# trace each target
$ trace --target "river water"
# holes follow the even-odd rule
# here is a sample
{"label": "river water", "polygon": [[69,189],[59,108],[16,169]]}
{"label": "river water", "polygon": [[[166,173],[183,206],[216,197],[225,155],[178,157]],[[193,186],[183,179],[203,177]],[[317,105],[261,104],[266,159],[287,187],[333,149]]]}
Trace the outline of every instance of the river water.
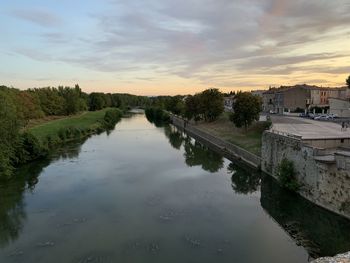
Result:
{"label": "river water", "polygon": [[58,150],[48,159],[22,167],[18,172],[16,181],[0,184],[0,262],[50,263],[81,262],[87,263],[122,262],[234,262],[243,263],[250,262],[285,263],[305,262],[318,256],[329,255],[350,250],[350,222],[313,205],[299,197],[283,190],[270,178],[249,170],[240,164],[229,161],[171,126],[157,127],[147,121],[143,114],[138,114],[122,120],[113,131],[93,136],[83,142],[74,143]]}

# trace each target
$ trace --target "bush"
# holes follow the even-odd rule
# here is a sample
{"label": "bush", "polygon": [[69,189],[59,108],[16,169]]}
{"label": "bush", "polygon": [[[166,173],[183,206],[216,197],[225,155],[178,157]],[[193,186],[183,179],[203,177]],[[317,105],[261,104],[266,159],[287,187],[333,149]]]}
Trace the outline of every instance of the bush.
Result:
{"label": "bush", "polygon": [[103,125],[103,126],[108,129],[113,129],[116,123],[119,122],[123,114],[119,109],[111,109],[107,111],[106,112],[104,116]]}
{"label": "bush", "polygon": [[284,158],[281,162],[278,167],[278,178],[280,182],[283,187],[292,191],[296,191],[299,190],[300,186],[296,178],[296,173],[295,169],[294,164],[293,162],[285,158]]}
{"label": "bush", "polygon": [[16,148],[16,159],[14,160],[16,164],[21,164],[37,159],[46,155],[47,154],[47,150],[43,147],[41,145],[38,139],[32,134],[28,132],[25,132],[21,134],[20,133],[19,142]]}

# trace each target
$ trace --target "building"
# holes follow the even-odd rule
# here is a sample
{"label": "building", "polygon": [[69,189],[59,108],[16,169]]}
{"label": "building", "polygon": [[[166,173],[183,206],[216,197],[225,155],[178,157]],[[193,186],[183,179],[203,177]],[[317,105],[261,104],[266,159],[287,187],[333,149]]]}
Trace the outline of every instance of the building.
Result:
{"label": "building", "polygon": [[275,89],[270,89],[267,91],[263,92],[262,97],[262,108],[263,112],[270,113],[274,112],[275,110],[275,90],[277,89],[273,88]]}
{"label": "building", "polygon": [[265,90],[255,90],[251,91],[251,94],[255,96],[261,97],[262,99],[263,95],[263,92],[264,94]]}
{"label": "building", "polygon": [[343,88],[316,88],[311,90],[310,105],[312,107],[321,107],[319,108],[325,107],[329,107],[329,99],[332,98],[345,98],[347,89],[346,87],[341,87]]}
{"label": "building", "polygon": [[338,88],[327,88],[315,86],[305,85],[286,86],[282,86],[279,88],[271,88],[263,93],[263,112],[272,112],[280,114],[287,112],[303,112],[310,111],[316,108],[321,108],[323,112],[327,112],[329,108],[329,98],[343,98],[347,97],[350,93],[346,87]]}
{"label": "building", "polygon": [[332,114],[336,114],[338,117],[343,118],[350,118],[350,103],[349,99],[343,98],[345,99],[339,98],[331,98],[329,99],[330,109],[330,113]]}

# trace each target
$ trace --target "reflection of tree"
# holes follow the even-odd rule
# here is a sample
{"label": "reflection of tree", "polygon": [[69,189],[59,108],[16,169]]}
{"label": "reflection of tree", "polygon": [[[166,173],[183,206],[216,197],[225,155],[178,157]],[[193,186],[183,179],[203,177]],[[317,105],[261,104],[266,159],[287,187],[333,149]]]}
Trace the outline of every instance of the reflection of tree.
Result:
{"label": "reflection of tree", "polygon": [[25,220],[26,216],[24,209],[23,198],[26,189],[33,190],[38,181],[38,177],[43,168],[49,164],[49,160],[46,160],[29,164],[22,167],[16,172],[14,180],[0,183],[0,247],[4,247],[10,242],[17,239],[22,229],[23,221]]}
{"label": "reflection of tree", "polygon": [[70,143],[58,149],[52,153],[50,158],[30,163],[19,168],[16,172],[13,180],[0,182],[0,247],[4,247],[18,238],[22,230],[24,221],[26,217],[23,198],[24,198],[25,191],[33,191],[38,181],[39,176],[44,168],[50,164],[54,160],[62,158],[74,158],[80,153],[81,145],[85,140],[78,142]]}
{"label": "reflection of tree", "polygon": [[169,141],[173,148],[177,149],[179,150],[184,140],[183,134],[174,126],[172,125],[168,125],[164,127],[164,131],[166,136],[169,140]]}
{"label": "reflection of tree", "polygon": [[320,256],[326,256],[338,254],[349,250],[350,244],[350,221],[345,219],[315,205],[300,196],[285,190],[279,186],[275,180],[269,177],[264,177],[262,181],[261,190],[261,205],[267,212],[271,216],[287,231],[297,244],[305,247],[311,258],[316,258]]}
{"label": "reflection of tree", "polygon": [[219,154],[211,150],[207,147],[197,141],[193,141],[190,137],[187,137],[185,141],[185,146],[184,144],[185,151],[184,155],[186,164],[191,167],[200,165],[203,169],[212,173],[216,172],[223,167],[224,162],[223,157]]}
{"label": "reflection of tree", "polygon": [[80,154],[82,144],[89,138],[83,138],[83,139],[76,141],[72,142],[62,146],[54,152],[53,153],[52,152],[50,157],[51,161],[62,158],[63,159],[75,158],[76,157]]}
{"label": "reflection of tree", "polygon": [[251,170],[247,168],[246,169],[241,166],[237,165],[234,163],[230,163],[227,169],[229,173],[232,173],[231,182],[232,180],[232,187],[235,192],[245,194],[252,193],[256,191],[257,191],[261,181],[261,174],[255,171]]}

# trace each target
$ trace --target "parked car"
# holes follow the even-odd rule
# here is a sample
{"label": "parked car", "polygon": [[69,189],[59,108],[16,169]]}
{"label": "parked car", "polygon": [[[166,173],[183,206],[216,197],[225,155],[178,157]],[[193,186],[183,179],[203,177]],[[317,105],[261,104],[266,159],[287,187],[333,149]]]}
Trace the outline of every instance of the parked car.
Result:
{"label": "parked car", "polygon": [[333,113],[332,113],[328,115],[330,116],[329,117],[333,118],[331,119],[338,118],[338,115]]}
{"label": "parked car", "polygon": [[321,114],[321,115],[314,117],[314,120],[328,120],[332,118],[330,116],[325,114]]}
{"label": "parked car", "polygon": [[313,119],[318,115],[312,114],[314,113],[310,113],[308,114],[309,118]]}
{"label": "parked car", "polygon": [[299,116],[300,117],[306,118],[310,116],[309,115],[308,113],[300,113]]}

